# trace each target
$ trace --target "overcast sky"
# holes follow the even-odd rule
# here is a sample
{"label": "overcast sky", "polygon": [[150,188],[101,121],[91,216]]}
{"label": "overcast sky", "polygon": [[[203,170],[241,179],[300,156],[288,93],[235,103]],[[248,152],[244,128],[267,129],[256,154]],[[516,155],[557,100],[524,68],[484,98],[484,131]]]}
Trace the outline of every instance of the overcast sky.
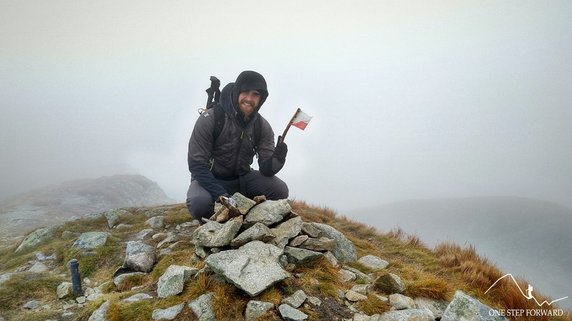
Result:
{"label": "overcast sky", "polygon": [[290,185],[291,197],[340,210],[410,199],[494,195],[510,195],[537,198],[572,206],[572,1],[120,1],[0,0],[0,199],[31,188],[70,179],[122,173],[139,173],[157,182],[173,198],[183,202],[190,177],[186,165],[187,142],[198,115],[196,110],[205,104],[209,76],[215,75],[224,83],[233,81],[242,70],[257,70],[267,78],[270,96],[261,111],[279,135],[298,106],[314,117],[305,131],[292,128],[286,140],[289,146],[287,164],[278,175]]}

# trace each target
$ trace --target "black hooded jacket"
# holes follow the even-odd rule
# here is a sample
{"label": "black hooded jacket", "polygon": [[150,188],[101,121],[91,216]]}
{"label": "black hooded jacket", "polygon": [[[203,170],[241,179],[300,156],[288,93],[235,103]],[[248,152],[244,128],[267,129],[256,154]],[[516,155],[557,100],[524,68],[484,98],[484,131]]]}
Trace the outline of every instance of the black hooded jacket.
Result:
{"label": "black hooded jacket", "polygon": [[[197,120],[189,142],[188,157],[189,169],[192,175],[192,180],[197,180],[210,194],[214,201],[220,196],[229,194],[216,180],[229,180],[236,179],[252,170],[250,166],[256,153],[258,153],[259,171],[266,176],[273,176],[284,166],[285,158],[274,157],[274,133],[270,125],[258,112],[268,96],[266,83],[260,74],[253,72],[242,72],[234,83],[230,83],[224,87],[221,93],[220,104],[222,108],[212,108],[202,113]],[[261,94],[259,104],[249,120],[245,121],[242,113],[238,107],[238,96],[241,91],[258,90]],[[225,112],[225,122],[219,136],[215,139],[214,135],[215,121],[215,112]],[[259,142],[255,142],[254,128],[256,124],[261,125]]]}

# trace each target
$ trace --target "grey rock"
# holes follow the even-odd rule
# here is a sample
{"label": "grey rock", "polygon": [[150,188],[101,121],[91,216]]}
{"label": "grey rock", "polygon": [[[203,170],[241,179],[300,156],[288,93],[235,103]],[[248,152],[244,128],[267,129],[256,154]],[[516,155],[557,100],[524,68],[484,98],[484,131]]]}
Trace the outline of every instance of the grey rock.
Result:
{"label": "grey rock", "polygon": [[373,286],[369,284],[355,284],[351,289],[351,290],[361,294],[366,295],[370,294],[372,292]]}
{"label": "grey rock", "polygon": [[325,237],[321,237],[319,238],[310,238],[301,244],[300,247],[306,249],[317,251],[333,251],[336,247],[336,241],[333,239]]}
{"label": "grey rock", "polygon": [[291,212],[291,207],[287,200],[283,199],[284,200],[274,200],[276,201],[269,200],[259,204],[252,208],[249,212],[245,217],[245,225],[249,226],[259,222],[267,226],[269,226],[282,221],[286,215]]}
{"label": "grey rock", "polygon": [[302,231],[301,231],[304,235],[308,235],[310,237],[317,238],[323,235],[320,229],[313,225],[313,223],[303,223],[302,227]]}
{"label": "grey rock", "polygon": [[260,241],[253,241],[243,246],[236,250],[223,251],[219,253],[213,254],[206,258],[205,263],[209,268],[217,274],[222,276],[230,282],[234,284],[251,296],[255,296],[274,284],[290,276],[288,272],[284,271],[279,263],[279,258],[282,253],[281,249],[270,244],[266,244]]}
{"label": "grey rock", "polygon": [[352,302],[365,301],[368,299],[367,296],[351,290],[349,290],[345,293],[345,297],[347,300]]}
{"label": "grey rock", "polygon": [[303,290],[299,290],[295,292],[295,293],[288,297],[283,299],[282,302],[283,304],[287,304],[295,308],[298,308],[306,301],[307,297],[306,293]]}
{"label": "grey rock", "polygon": [[56,227],[41,228],[34,231],[27,235],[15,251],[17,253],[31,249],[53,237]]}
{"label": "grey rock", "polygon": [[204,247],[221,247],[228,246],[235,237],[242,226],[242,216],[239,216],[228,221],[223,224],[214,221],[210,221],[196,229],[193,233],[192,238],[193,244]]}
{"label": "grey rock", "polygon": [[133,272],[131,273],[127,273],[121,274],[117,276],[113,279],[113,281],[116,287],[118,287],[127,279],[131,277],[140,276],[145,276],[146,274],[147,273],[139,272]]}
{"label": "grey rock", "polygon": [[180,293],[183,291],[185,282],[198,273],[199,269],[184,266],[170,265],[164,273],[159,279],[157,285],[157,293],[159,298],[166,298]]}
{"label": "grey rock", "polygon": [[324,252],[324,257],[329,261],[331,265],[335,267],[339,266],[339,263],[335,256],[329,251],[325,253]]}
{"label": "grey rock", "polygon": [[[435,318],[429,309],[408,309],[406,310],[399,310],[387,312],[381,315],[372,316],[369,321],[434,321]],[[464,321],[462,320],[455,320],[458,321]]]}
{"label": "grey rock", "polygon": [[41,306],[40,305],[39,301],[35,300],[31,300],[27,302],[22,306],[24,309],[33,310],[37,309]]}
{"label": "grey rock", "polygon": [[357,260],[357,254],[354,246],[352,242],[345,237],[342,233],[338,231],[334,228],[328,225],[320,223],[308,223],[311,224],[320,231],[319,235],[333,239],[336,241],[336,246],[332,253],[340,262],[351,262]]}
{"label": "grey rock", "polygon": [[54,261],[56,259],[56,255],[54,254],[53,254],[49,256],[44,255],[42,252],[37,252],[35,255],[37,260],[40,261]]}
{"label": "grey rock", "polygon": [[154,229],[159,229],[164,227],[164,216],[155,216],[145,221],[145,223]]}
{"label": "grey rock", "polygon": [[123,209],[112,209],[103,213],[106,218],[108,225],[110,229],[114,227],[119,223],[121,214],[122,215],[129,214],[129,212]]}
{"label": "grey rock", "polygon": [[274,308],[274,304],[273,303],[261,301],[252,300],[248,302],[245,312],[245,317],[246,321],[256,321],[257,318],[263,315],[273,308]]}
{"label": "grey rock", "polygon": [[137,233],[136,238],[138,240],[143,240],[150,237],[153,233],[153,229],[144,229]]}
{"label": "grey rock", "polygon": [[440,318],[444,315],[443,314],[449,303],[445,301],[441,301],[425,298],[415,298],[414,301],[417,307],[417,308],[421,309],[426,308],[430,310],[436,318]]}
{"label": "grey rock", "polygon": [[300,321],[305,320],[309,317],[306,314],[286,304],[283,304],[279,306],[279,311],[282,318],[287,321]]}
{"label": "grey rock", "polygon": [[71,282],[63,282],[59,285],[58,286],[56,291],[57,293],[57,298],[60,299],[68,298],[72,296],[73,294],[73,286]]}
{"label": "grey rock", "polygon": [[400,277],[396,275],[391,273],[386,274],[382,275],[375,280],[375,288],[389,294],[396,293],[402,293],[406,288],[405,284]]}
{"label": "grey rock", "polygon": [[491,316],[489,312],[493,309],[483,304],[476,299],[460,291],[456,291],[453,299],[444,312],[441,321],[456,321],[460,320],[465,321],[495,321],[508,320],[501,316]]}
{"label": "grey rock", "polygon": [[86,298],[84,296],[80,296],[75,299],[78,304],[84,304],[86,302]]}
{"label": "grey rock", "polygon": [[361,257],[357,262],[368,268],[372,270],[376,270],[385,269],[389,264],[388,262],[376,256],[372,255],[368,255]]}
{"label": "grey rock", "polygon": [[349,266],[344,265],[343,268],[343,269],[348,270],[354,273],[358,279],[362,279],[364,282],[369,283],[373,283],[374,281],[370,276],[357,269],[353,268]]}
{"label": "grey rock", "polygon": [[411,309],[416,308],[416,307],[415,303],[413,299],[404,295],[398,294],[391,294],[389,297],[389,302],[391,306],[397,310]]}
{"label": "grey rock", "polygon": [[156,260],[156,255],[155,248],[140,241],[128,241],[126,248],[126,254],[124,264],[124,266],[130,268],[134,271],[147,272],[151,271]]}
{"label": "grey rock", "polygon": [[107,321],[106,315],[109,308],[110,302],[109,300],[108,300],[92,313],[88,320],[89,321]]}
{"label": "grey rock", "polygon": [[290,219],[281,223],[276,227],[271,229],[272,233],[277,236],[271,243],[283,249],[288,243],[290,239],[298,235],[301,231],[302,221],[301,217],[296,217],[291,219]]}
{"label": "grey rock", "polygon": [[261,223],[256,223],[254,225],[238,235],[238,236],[231,241],[230,245],[233,247],[239,247],[247,243],[255,240],[259,240],[266,243],[272,240],[276,237],[269,228],[265,225]]}
{"label": "grey rock", "polygon": [[157,309],[153,310],[152,315],[152,319],[155,320],[173,320],[180,314],[184,307],[184,303],[180,303],[182,304],[177,305],[164,309]]}
{"label": "grey rock", "polygon": [[127,298],[122,300],[122,301],[127,302],[137,302],[143,300],[149,300],[154,298],[150,295],[146,293],[137,293]]}
{"label": "grey rock", "polygon": [[107,241],[109,233],[105,232],[87,232],[81,234],[77,240],[73,243],[72,247],[77,248],[84,250],[90,250],[95,249],[104,245]]}
{"label": "grey rock", "polygon": [[248,198],[239,193],[232,194],[232,198],[237,202],[237,207],[240,212],[242,215],[246,215],[256,204],[256,202],[255,201]]}
{"label": "grey rock", "polygon": [[215,321],[217,320],[212,308],[212,304],[213,294],[211,293],[202,295],[188,304],[189,307],[197,317],[199,321]]}
{"label": "grey rock", "polygon": [[307,301],[309,303],[317,307],[319,307],[322,303],[322,301],[317,297],[312,296],[308,296]]}
{"label": "grey rock", "polygon": [[172,232],[168,232],[166,236],[162,241],[157,244],[157,248],[159,249],[163,247],[166,244],[177,242],[179,239],[180,238],[176,234]]}
{"label": "grey rock", "polygon": [[287,246],[284,249],[284,253],[288,256],[288,261],[296,264],[301,263],[308,262],[318,258],[318,257],[322,256],[322,253],[314,251],[299,248]]}
{"label": "grey rock", "polygon": [[289,246],[296,247],[300,246],[303,243],[310,238],[309,237],[308,235],[299,235],[290,241]]}
{"label": "grey rock", "polygon": [[36,262],[28,271],[28,272],[35,273],[44,273],[50,270],[49,269],[44,263],[40,262]]}
{"label": "grey rock", "polygon": [[1,284],[9,280],[10,280],[14,273],[6,273],[1,275],[0,276],[0,284]]}
{"label": "grey rock", "polygon": [[344,282],[351,282],[356,280],[357,278],[356,274],[348,270],[344,269],[340,269],[338,272],[341,280]]}

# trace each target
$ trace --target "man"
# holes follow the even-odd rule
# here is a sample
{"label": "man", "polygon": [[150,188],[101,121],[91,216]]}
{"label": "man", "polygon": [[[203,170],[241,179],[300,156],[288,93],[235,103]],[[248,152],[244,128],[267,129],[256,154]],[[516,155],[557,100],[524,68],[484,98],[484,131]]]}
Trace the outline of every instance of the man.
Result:
{"label": "man", "polygon": [[[215,201],[219,200],[221,196],[228,197],[238,191],[250,199],[261,194],[272,200],[288,198],[288,186],[275,175],[284,165],[288,146],[278,138],[278,144],[274,147],[274,133],[270,125],[258,112],[268,96],[267,84],[263,76],[255,71],[244,71],[239,75],[234,83],[230,83],[223,88],[220,99],[220,106],[205,111],[198,118],[189,141],[188,164],[191,175],[191,183],[187,193],[187,206],[193,218],[202,222],[202,218],[208,218],[213,215]],[[219,135],[215,138],[215,113],[224,113],[224,124]],[[256,153],[258,156],[259,171],[253,170],[250,166]]]}

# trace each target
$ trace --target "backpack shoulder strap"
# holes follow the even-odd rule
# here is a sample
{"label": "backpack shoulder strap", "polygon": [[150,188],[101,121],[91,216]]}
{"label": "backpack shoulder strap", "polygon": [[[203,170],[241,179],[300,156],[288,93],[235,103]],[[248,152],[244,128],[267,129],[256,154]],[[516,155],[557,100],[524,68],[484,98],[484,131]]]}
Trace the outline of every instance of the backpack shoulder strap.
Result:
{"label": "backpack shoulder strap", "polygon": [[221,105],[220,104],[216,104],[213,108],[215,119],[215,125],[213,133],[213,137],[215,141],[220,135],[224,126],[226,120],[225,113]]}
{"label": "backpack shoulder strap", "polygon": [[255,148],[256,152],[258,149],[261,137],[262,125],[262,117],[258,116],[254,124],[254,129],[253,127],[254,133]]}

